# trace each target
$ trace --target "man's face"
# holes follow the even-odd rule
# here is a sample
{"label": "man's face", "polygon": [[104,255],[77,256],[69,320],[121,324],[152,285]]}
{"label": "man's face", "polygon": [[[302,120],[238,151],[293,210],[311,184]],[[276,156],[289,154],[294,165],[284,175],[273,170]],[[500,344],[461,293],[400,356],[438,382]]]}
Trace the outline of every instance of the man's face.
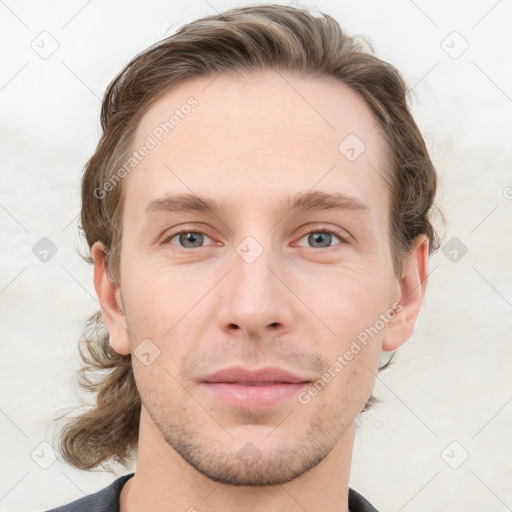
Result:
{"label": "man's face", "polygon": [[[133,356],[134,374],[143,405],[168,444],[204,475],[224,483],[254,485],[288,482],[320,462],[352,428],[355,419],[372,392],[386,326],[366,342],[349,362],[344,355],[363,330],[372,327],[400,296],[398,279],[394,276],[388,238],[389,194],[384,181],[385,146],[370,110],[356,93],[341,83],[326,83],[290,75],[253,73],[247,81],[224,76],[194,79],[171,90],[145,113],[137,128],[133,149],[141,148],[151,136],[157,143],[122,183],[125,188],[120,292],[128,331],[121,343],[133,351],[144,341],[141,360]],[[282,368],[313,383],[320,379],[325,384],[317,394],[309,393],[312,384],[292,387],[283,384],[272,388],[238,385],[238,394],[202,382],[206,375],[235,365],[250,370],[271,366]],[[184,194],[208,199],[224,207],[218,211],[172,209],[172,202],[151,202]],[[290,208],[297,196],[322,192],[351,197],[339,208],[313,208],[315,201],[305,202],[304,207]],[[155,132],[192,95],[198,104],[158,141]],[[287,395],[282,399],[264,399],[280,389]],[[331,369],[331,378],[322,377]]]}

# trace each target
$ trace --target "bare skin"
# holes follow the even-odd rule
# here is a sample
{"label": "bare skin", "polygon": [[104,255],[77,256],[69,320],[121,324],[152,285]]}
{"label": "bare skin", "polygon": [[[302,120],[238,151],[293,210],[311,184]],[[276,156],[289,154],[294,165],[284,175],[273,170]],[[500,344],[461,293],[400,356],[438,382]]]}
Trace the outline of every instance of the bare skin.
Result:
{"label": "bare skin", "polygon": [[[226,76],[198,78],[178,85],[147,110],[137,128],[133,148],[139,148],[153,131],[192,95],[199,102],[139,163],[119,186],[125,187],[120,283],[113,283],[106,273],[102,243],[94,244],[95,286],[114,351],[132,355],[134,373],[142,404],[136,474],[122,489],[121,512],[200,511],[347,512],[350,470],[356,419],[372,392],[382,351],[396,350],[411,337],[426,289],[428,269],[428,240],[423,234],[416,239],[401,276],[394,275],[389,240],[389,192],[381,175],[385,175],[386,148],[371,111],[356,93],[343,84],[306,79],[292,74],[254,73],[243,79]],[[265,408],[235,407],[206,392],[200,381],[205,374],[233,365],[254,368],[280,366],[314,383],[332,369],[328,384],[306,403],[293,396]],[[191,194],[216,200],[226,207],[220,211],[145,211],[151,201],[173,194]],[[364,209],[345,201],[345,208],[291,209],[281,204],[289,195],[319,191],[355,197]],[[333,365],[366,327],[374,326],[383,313],[392,317],[339,371],[333,371]],[[350,134],[356,134],[366,149],[352,162],[337,147]],[[157,356],[147,366],[133,353],[142,342]],[[180,227],[193,236],[175,234]],[[252,262],[241,256],[258,255]]]}

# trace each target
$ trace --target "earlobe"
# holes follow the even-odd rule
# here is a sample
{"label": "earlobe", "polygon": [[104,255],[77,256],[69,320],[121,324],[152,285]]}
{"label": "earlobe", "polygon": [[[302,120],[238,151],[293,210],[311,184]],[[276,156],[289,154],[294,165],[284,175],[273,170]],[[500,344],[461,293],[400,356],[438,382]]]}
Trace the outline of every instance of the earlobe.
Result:
{"label": "earlobe", "polygon": [[394,351],[402,345],[412,336],[417,318],[420,311],[428,280],[428,270],[429,240],[426,235],[419,235],[413,242],[412,249],[408,257],[404,262],[399,284],[400,288],[400,297],[399,301],[401,305],[400,309],[392,320],[387,324],[382,346],[382,351]]}
{"label": "earlobe", "polygon": [[113,349],[120,354],[125,355],[130,354],[130,347],[127,335],[126,320],[123,309],[119,289],[110,276],[107,269],[105,258],[105,249],[102,243],[98,241],[91,247],[91,253],[94,263],[94,284],[101,308],[103,320],[110,335],[110,342]]}

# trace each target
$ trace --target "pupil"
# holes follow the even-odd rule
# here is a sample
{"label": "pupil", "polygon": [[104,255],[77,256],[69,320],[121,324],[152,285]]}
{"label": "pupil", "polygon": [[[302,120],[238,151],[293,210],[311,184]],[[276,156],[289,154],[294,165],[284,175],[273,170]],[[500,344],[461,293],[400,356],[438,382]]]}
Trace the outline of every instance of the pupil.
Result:
{"label": "pupil", "polygon": [[329,245],[331,235],[326,233],[323,234],[319,233],[314,234],[316,233],[310,235],[310,242],[314,244],[316,243],[320,243],[320,244],[324,243],[323,247],[325,247]]}
{"label": "pupil", "polygon": [[181,235],[181,241],[183,245],[187,247],[187,244],[190,244],[195,247],[197,244],[199,239],[200,242],[201,235],[192,233],[193,232],[189,232]]}

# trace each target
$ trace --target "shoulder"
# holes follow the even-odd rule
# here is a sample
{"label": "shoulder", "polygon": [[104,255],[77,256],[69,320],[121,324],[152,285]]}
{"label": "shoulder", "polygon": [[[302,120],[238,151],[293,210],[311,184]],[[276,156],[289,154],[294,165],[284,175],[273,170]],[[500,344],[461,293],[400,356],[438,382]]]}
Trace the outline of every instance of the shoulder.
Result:
{"label": "shoulder", "polygon": [[371,503],[353,489],[349,487],[349,512],[378,512]]}
{"label": "shoulder", "polygon": [[119,512],[119,496],[126,481],[134,475],[133,473],[121,476],[114,481],[107,487],[99,491],[62,506],[46,511],[47,512]]}

